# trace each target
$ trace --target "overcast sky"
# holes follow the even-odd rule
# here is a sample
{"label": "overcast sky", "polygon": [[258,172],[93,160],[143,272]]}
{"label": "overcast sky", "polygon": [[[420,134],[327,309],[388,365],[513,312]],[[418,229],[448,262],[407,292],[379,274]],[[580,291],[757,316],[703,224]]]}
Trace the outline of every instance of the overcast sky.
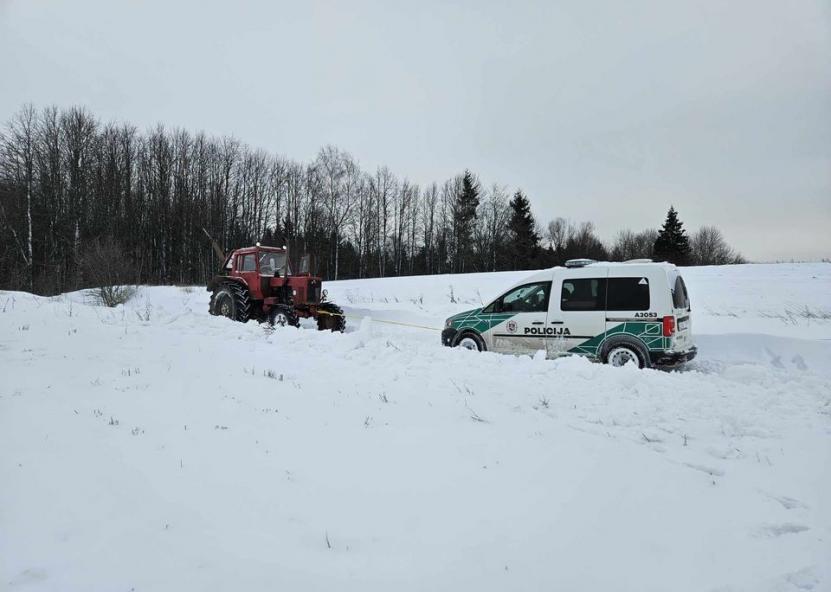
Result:
{"label": "overcast sky", "polygon": [[86,106],[101,119],[133,122],[143,128],[158,123],[227,135],[298,160],[310,160],[322,145],[332,143],[352,153],[368,170],[384,163],[399,175],[420,183],[441,181],[469,167],[487,184],[495,182],[526,191],[540,223],[557,216],[594,221],[604,240],[624,226],[637,230],[661,224],[668,206],[674,203],[688,229],[715,223],[747,257],[757,260],[831,257],[831,6],[830,0],[678,0],[581,0],[530,2],[361,1],[319,2],[234,1],[0,0],[0,119],[7,120],[24,103]]}

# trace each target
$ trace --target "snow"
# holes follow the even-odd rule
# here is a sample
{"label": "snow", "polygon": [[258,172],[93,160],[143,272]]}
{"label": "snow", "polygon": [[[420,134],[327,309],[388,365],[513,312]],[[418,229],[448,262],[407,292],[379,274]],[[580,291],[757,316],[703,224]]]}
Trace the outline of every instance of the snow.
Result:
{"label": "snow", "polygon": [[80,292],[51,299],[0,291],[0,590],[425,590],[830,590],[831,575],[831,264],[794,264],[685,269],[700,357],[682,372],[610,368],[578,358],[517,357],[442,348],[437,334],[446,316],[486,303],[527,272],[341,281],[324,285],[350,316],[347,334],[238,324],[208,315],[205,288],[144,287],[128,305],[112,309],[89,306]]}

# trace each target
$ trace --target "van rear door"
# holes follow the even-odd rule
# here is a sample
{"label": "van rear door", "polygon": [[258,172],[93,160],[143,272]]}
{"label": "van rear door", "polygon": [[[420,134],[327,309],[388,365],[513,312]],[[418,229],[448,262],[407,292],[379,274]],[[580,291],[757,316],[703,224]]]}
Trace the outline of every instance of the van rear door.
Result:
{"label": "van rear door", "polygon": [[674,273],[670,273],[669,276],[674,315],[676,320],[675,327],[675,334],[672,343],[671,349],[678,351],[683,351],[688,349],[693,346],[691,323],[691,309],[689,297],[685,283],[681,275],[676,269]]}

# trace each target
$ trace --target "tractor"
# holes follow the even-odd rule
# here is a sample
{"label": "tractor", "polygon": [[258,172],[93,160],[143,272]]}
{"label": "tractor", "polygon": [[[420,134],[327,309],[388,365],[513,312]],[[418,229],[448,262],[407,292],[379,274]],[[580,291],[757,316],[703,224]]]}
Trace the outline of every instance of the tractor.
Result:
{"label": "tractor", "polygon": [[210,280],[206,289],[212,293],[208,310],[212,315],[224,316],[236,321],[245,322],[252,319],[269,323],[273,326],[299,326],[300,318],[316,318],[318,330],[345,331],[345,315],[338,305],[326,301],[326,291],[322,289],[322,279],[309,274],[308,255],[302,259],[299,273],[293,275],[286,248],[256,246],[236,249],[226,257],[211,238],[218,255],[224,262],[222,271]]}

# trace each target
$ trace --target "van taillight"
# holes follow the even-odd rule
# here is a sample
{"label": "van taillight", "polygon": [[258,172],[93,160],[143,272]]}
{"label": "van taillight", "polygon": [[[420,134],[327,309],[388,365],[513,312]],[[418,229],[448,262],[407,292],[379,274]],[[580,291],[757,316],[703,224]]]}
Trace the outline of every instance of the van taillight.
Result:
{"label": "van taillight", "polygon": [[674,335],[676,326],[675,317],[673,316],[664,316],[662,320],[663,322],[663,337],[671,337]]}

